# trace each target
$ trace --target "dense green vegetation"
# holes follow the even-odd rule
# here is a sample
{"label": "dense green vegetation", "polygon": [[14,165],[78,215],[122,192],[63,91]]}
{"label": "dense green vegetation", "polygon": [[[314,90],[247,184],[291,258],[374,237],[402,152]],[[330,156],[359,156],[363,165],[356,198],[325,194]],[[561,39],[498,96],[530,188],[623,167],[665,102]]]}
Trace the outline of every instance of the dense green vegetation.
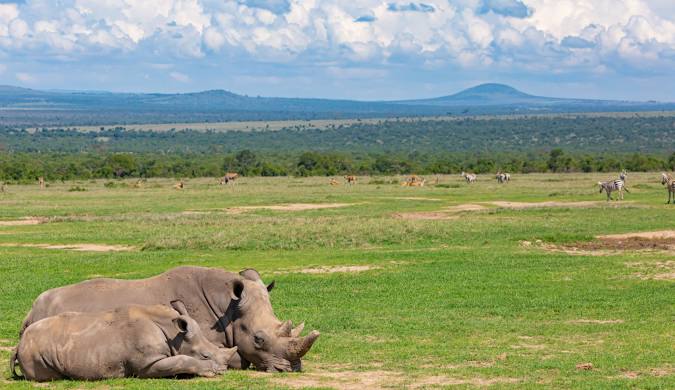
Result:
{"label": "dense green vegetation", "polygon": [[606,154],[599,155],[570,153],[558,148],[548,153],[511,153],[474,155],[467,153],[428,155],[419,153],[403,154],[359,154],[314,152],[278,154],[265,153],[260,154],[247,150],[227,154],[209,153],[202,154],[110,153],[82,153],[70,154],[48,153],[0,153],[0,180],[7,182],[31,182],[40,176],[50,180],[133,177],[138,178],[163,177],[187,178],[220,176],[227,172],[237,172],[244,176],[328,176],[348,174],[366,174],[381,175],[414,173],[421,174],[441,174],[458,173],[464,170],[484,174],[493,173],[498,170],[520,173],[543,172],[614,172],[624,169],[634,172],[638,171],[675,170],[675,153],[665,157],[659,155],[629,154],[622,155]]}
{"label": "dense green vegetation", "polygon": [[625,117],[596,116],[558,117],[445,119],[395,120],[334,126],[322,130],[299,124],[276,131],[146,131],[118,128],[87,132],[68,129],[29,131],[11,128],[0,129],[0,179],[7,181],[27,181],[43,175],[49,179],[136,177],[184,177],[217,176],[227,171],[235,171],[247,176],[368,174],[429,173],[457,173],[464,170],[486,173],[500,169],[515,172],[607,172],[625,168],[632,171],[669,170],[675,169],[675,116],[638,116]]}
{"label": "dense green vegetation", "polygon": [[[0,295],[0,388],[33,389],[35,384],[11,379],[7,367],[11,348],[18,342],[18,329],[35,296],[47,289],[97,277],[144,278],[179,265],[211,266],[236,271],[250,267],[258,269],[266,282],[277,280],[271,298],[275,313],[282,320],[305,321],[308,329],[318,329],[322,335],[305,358],[303,373],[275,374],[233,370],[215,379],[155,380],[57,381],[47,386],[58,389],[126,388],[130,389],[297,388],[435,388],[434,384],[497,388],[616,389],[672,389],[675,385],[673,312],[675,258],[670,250],[579,251],[570,254],[548,247],[595,242],[594,235],[672,229],[673,205],[665,205],[666,193],[658,181],[659,173],[630,173],[631,190],[625,201],[608,204],[593,185],[606,174],[518,174],[505,186],[486,179],[468,186],[457,175],[440,177],[440,186],[413,188],[387,184],[399,177],[360,178],[358,185],[331,187],[325,178],[244,178],[235,186],[219,187],[214,179],[189,179],[183,191],[172,189],[173,180],[152,178],[140,188],[130,188],[136,180],[121,180],[120,185],[106,186],[107,180],[54,183],[41,191],[37,185],[11,185],[0,196]],[[499,202],[586,201],[581,208],[564,205],[517,209],[493,205]],[[304,210],[232,209],[241,206],[267,206],[297,203],[338,205],[343,207]],[[123,245],[131,250],[103,252],[62,249],[80,244]],[[469,203],[486,207],[477,211],[453,211],[453,207]],[[20,224],[28,216],[40,218],[38,224]],[[592,370],[577,369],[581,363],[592,363]],[[56,250],[37,245],[65,245]],[[87,191],[69,191],[76,186]]]}

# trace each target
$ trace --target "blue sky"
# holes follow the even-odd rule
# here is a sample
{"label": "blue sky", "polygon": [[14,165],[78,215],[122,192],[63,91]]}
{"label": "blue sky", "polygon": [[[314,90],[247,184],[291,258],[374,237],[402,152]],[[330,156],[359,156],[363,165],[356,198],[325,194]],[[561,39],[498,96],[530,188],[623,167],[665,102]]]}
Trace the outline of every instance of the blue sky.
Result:
{"label": "blue sky", "polygon": [[0,83],[34,88],[161,92],[179,92],[212,89],[225,89],[248,95],[347,98],[372,100],[429,97],[446,95],[483,82],[504,82],[530,93],[549,96],[675,101],[675,0],[425,0],[421,1],[371,0],[347,1],[337,0],[0,0]]}

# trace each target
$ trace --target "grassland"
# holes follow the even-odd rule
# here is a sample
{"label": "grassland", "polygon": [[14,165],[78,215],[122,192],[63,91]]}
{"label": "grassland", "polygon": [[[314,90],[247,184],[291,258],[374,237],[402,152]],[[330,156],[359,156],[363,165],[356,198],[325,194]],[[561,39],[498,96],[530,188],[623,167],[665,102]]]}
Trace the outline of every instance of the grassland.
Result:
{"label": "grassland", "polygon": [[238,121],[214,122],[156,123],[128,124],[86,125],[80,126],[62,126],[30,127],[26,130],[32,133],[43,128],[53,129],[70,128],[85,132],[98,132],[102,129],[113,129],[120,127],[130,130],[139,131],[164,132],[174,130],[210,131],[219,132],[246,131],[276,131],[291,128],[306,128],[325,129],[358,124],[376,124],[386,121],[416,122],[422,119],[440,121],[460,121],[468,119],[481,120],[490,120],[497,119],[510,120],[534,118],[612,118],[628,118],[639,117],[643,118],[662,117],[670,117],[675,116],[675,111],[645,111],[643,112],[597,112],[526,114],[440,116],[363,118],[343,119],[279,120]]}
{"label": "grassland", "polygon": [[[267,374],[231,371],[218,379],[166,380],[118,380],[90,383],[64,380],[50,385],[56,388],[268,388],[272,387],[417,388],[451,385],[466,387],[491,385],[496,388],[675,388],[675,285],[673,281],[675,254],[672,250],[611,251],[563,251],[602,234],[674,229],[675,206],[665,204],[666,194],[655,173],[629,175],[626,201],[606,204],[594,183],[610,176],[593,174],[517,175],[504,186],[485,176],[469,187],[457,176],[440,176],[440,185],[420,188],[400,187],[397,178],[360,178],[358,185],[329,187],[327,178],[244,178],[234,186],[220,187],[215,179],[188,180],[183,191],[173,189],[171,180],[149,180],[141,189],[121,181],[112,189],[100,181],[52,183],[44,191],[34,186],[10,186],[0,196],[0,220],[14,221],[31,216],[32,222],[0,222],[0,368],[0,387],[32,388],[34,384],[10,379],[7,367],[10,347],[16,343],[18,328],[33,299],[43,290],[93,277],[142,278],[185,264],[218,267],[234,271],[247,267],[258,268],[266,281],[277,280],[272,299],[278,318],[307,322],[307,328],[321,330],[322,336],[305,359],[305,372],[296,374]],[[83,251],[39,247],[35,244],[69,245],[92,244],[132,247],[121,251]],[[547,207],[514,209],[495,206],[494,201],[529,202],[594,202],[573,205],[551,204]],[[281,209],[243,208],[247,206],[297,205]],[[313,209],[296,204],[329,204],[336,207]],[[482,210],[460,211],[465,204],[479,205]],[[580,363],[593,363],[590,370],[576,368]],[[77,186],[87,191],[68,191]]]}

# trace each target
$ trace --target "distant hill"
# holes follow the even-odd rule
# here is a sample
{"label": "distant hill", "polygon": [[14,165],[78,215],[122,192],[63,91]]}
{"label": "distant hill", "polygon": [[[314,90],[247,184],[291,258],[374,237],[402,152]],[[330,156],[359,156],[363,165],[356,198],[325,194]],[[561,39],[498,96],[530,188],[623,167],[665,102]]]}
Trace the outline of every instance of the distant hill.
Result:
{"label": "distant hill", "polygon": [[555,98],[530,95],[507,85],[499,84],[482,84],[451,95],[426,99],[395,101],[365,101],[307,98],[250,97],[223,90],[213,90],[190,93],[167,94],[157,93],[115,93],[103,91],[79,91],[39,90],[9,86],[0,86],[0,125],[11,126],[52,126],[147,123],[201,122],[244,120],[323,119],[416,116],[547,113],[606,111],[642,111],[675,110],[675,103],[640,102]]}

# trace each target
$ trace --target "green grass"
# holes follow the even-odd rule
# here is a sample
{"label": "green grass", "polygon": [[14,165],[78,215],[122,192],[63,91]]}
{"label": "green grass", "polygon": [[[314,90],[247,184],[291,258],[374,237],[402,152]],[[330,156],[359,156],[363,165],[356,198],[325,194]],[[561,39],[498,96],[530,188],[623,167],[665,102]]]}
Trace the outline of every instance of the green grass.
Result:
{"label": "green grass", "polygon": [[[151,180],[138,190],[126,185],[105,186],[106,181],[53,183],[44,191],[35,186],[11,186],[0,197],[0,220],[12,220],[29,216],[49,218],[47,223],[24,226],[0,226],[0,313],[1,387],[32,388],[29,382],[11,380],[7,371],[8,347],[16,344],[19,325],[35,297],[43,290],[97,276],[140,279],[183,264],[219,267],[235,271],[251,266],[259,270],[266,281],[277,279],[272,299],[278,318],[307,322],[307,328],[321,330],[322,336],[305,359],[305,373],[272,375],[232,371],[215,380],[116,380],[90,383],[64,380],[53,384],[57,388],[127,387],[132,388],[267,388],[295,384],[329,387],[371,379],[371,386],[405,387],[435,382],[462,384],[492,383],[499,388],[674,388],[675,357],[675,286],[672,279],[643,279],[635,275],[672,272],[673,252],[625,252],[610,256],[576,256],[520,246],[522,240],[562,244],[592,239],[597,234],[674,229],[675,205],[665,205],[666,194],[655,173],[629,175],[627,200],[606,205],[594,182],[611,176],[590,174],[548,175],[515,175],[511,183],[500,186],[484,175],[475,185],[467,185],[457,176],[441,177],[440,187],[411,188],[387,184],[400,178],[362,178],[356,186],[329,187],[327,178],[243,179],[233,186],[219,187],[215,179],[189,180],[184,191],[173,190],[171,180]],[[551,201],[602,201],[596,208],[567,207],[517,210],[499,209],[487,202],[499,200],[526,202]],[[301,211],[253,210],[236,215],[225,208],[249,205],[271,205],[284,203],[350,203],[349,207]],[[485,202],[486,210],[450,214],[451,220],[412,220],[396,218],[395,213],[429,212],[460,204]],[[6,245],[99,243],[136,246],[132,252],[81,252]],[[311,266],[366,265],[372,269],[356,273],[305,274],[298,271]],[[622,321],[603,324],[574,322],[581,319]],[[577,370],[575,365],[591,361],[594,370]],[[626,372],[639,373],[635,379],[626,378]],[[87,191],[68,191],[75,186]]]}

